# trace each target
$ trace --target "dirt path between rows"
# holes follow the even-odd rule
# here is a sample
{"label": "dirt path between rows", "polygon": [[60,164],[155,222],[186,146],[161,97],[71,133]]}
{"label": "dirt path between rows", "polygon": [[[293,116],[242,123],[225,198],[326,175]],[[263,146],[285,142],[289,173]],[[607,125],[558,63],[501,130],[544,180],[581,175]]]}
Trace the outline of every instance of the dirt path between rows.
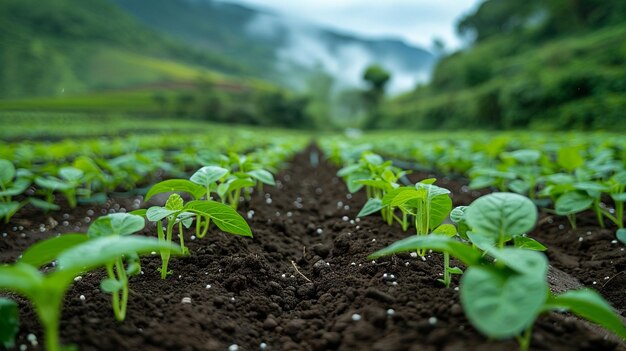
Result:
{"label": "dirt path between rows", "polygon": [[[74,284],[65,301],[62,322],[62,342],[76,344],[82,350],[229,350],[260,350],[264,344],[268,350],[515,350],[515,341],[489,341],[473,329],[464,316],[455,287],[447,289],[436,281],[442,270],[442,257],[437,254],[428,255],[426,262],[406,254],[373,262],[366,259],[368,254],[408,235],[397,226],[387,227],[377,215],[356,221],[356,215],[366,200],[364,194],[349,195],[343,182],[335,176],[336,168],[322,161],[315,168],[311,161],[319,150],[310,148],[296,156],[277,177],[278,186],[255,194],[240,212],[248,218],[254,233],[254,239],[236,237],[215,231],[202,240],[191,240],[191,232],[186,236],[192,256],[172,259],[170,267],[175,273],[163,282],[159,275],[160,259],[156,256],[143,259],[143,275],[131,279],[131,294],[127,319],[122,323],[115,323],[107,296],[99,291],[100,272],[86,275]],[[11,262],[32,242],[59,232],[86,231],[89,218],[111,210],[132,209],[137,205],[147,206],[131,198],[112,201],[105,206],[92,209],[85,207],[53,214],[49,218],[33,213],[19,214],[11,224],[0,226],[0,233],[7,232],[7,238],[0,238],[0,262]],[[535,328],[531,350],[626,350],[624,346],[605,338],[606,333],[593,328],[568,315],[551,314],[540,318]],[[30,332],[42,339],[35,313],[21,300],[22,322],[18,343],[37,350],[26,338]],[[442,180],[441,185],[452,188],[456,204],[468,204],[476,194],[461,190],[463,184]],[[576,282],[571,276],[555,269],[554,285]],[[153,226],[144,231],[144,235],[156,235]],[[192,303],[181,303],[188,296]]]}

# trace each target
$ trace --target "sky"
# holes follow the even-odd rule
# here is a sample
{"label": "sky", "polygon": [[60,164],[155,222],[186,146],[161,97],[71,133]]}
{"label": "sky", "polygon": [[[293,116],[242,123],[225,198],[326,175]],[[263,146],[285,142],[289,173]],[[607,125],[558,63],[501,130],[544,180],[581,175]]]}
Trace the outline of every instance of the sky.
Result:
{"label": "sky", "polygon": [[440,38],[445,42],[448,49],[458,48],[461,44],[460,39],[455,36],[455,23],[459,17],[476,7],[480,0],[226,0],[230,2],[243,3],[275,11],[329,27],[369,37],[394,37],[403,39],[408,42],[427,48],[431,47],[433,38]]}

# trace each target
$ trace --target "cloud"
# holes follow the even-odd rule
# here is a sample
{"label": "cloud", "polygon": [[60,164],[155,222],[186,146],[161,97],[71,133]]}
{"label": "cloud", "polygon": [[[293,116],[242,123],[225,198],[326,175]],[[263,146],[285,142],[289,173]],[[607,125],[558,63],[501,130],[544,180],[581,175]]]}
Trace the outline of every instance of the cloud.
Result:
{"label": "cloud", "polygon": [[454,28],[457,19],[462,15],[476,6],[480,0],[389,0],[385,1],[375,0],[300,0],[296,1],[274,0],[226,0],[233,2],[241,2],[274,10],[288,15],[332,28],[372,37],[397,37],[427,48],[434,37],[442,38],[449,47],[458,47],[461,42],[456,36]]}

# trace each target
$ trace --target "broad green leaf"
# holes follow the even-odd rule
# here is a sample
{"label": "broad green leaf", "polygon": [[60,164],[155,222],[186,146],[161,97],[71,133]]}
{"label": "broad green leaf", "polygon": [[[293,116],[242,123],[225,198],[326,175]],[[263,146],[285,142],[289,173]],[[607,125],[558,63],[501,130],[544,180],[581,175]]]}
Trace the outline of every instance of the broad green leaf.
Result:
{"label": "broad green leaf", "polygon": [[389,183],[383,180],[379,179],[375,180],[369,179],[366,179],[362,180],[357,180],[356,183],[366,186],[367,186],[384,190],[389,190],[393,189],[393,186]]}
{"label": "broad green leaf", "polygon": [[99,237],[102,236],[117,235],[123,236],[132,234],[142,230],[145,226],[145,222],[144,218],[136,215],[125,213],[115,213],[97,218],[89,227],[87,235],[91,238]]}
{"label": "broad green leaf", "polygon": [[169,210],[162,207],[154,206],[149,208],[146,212],[146,217],[149,221],[154,222],[158,221],[177,213],[181,211]]}
{"label": "broad green leaf", "polygon": [[564,173],[557,173],[549,175],[546,178],[547,182],[555,184],[573,184],[576,180],[576,179],[573,175]]}
{"label": "broad green leaf", "polygon": [[611,178],[611,179],[618,183],[619,184],[626,185],[626,171],[621,171],[617,173]]}
{"label": "broad green leaf", "polygon": [[584,158],[580,154],[579,150],[575,148],[569,147],[560,147],[557,153],[557,162],[559,166],[571,173],[577,169],[584,165]]}
{"label": "broad green leaf", "polygon": [[496,183],[496,179],[490,176],[477,176],[477,177],[471,179],[469,186],[468,184],[469,189],[475,190],[478,189],[486,188],[492,186]]}
{"label": "broad green leaf", "polygon": [[453,222],[458,223],[459,223],[465,220],[465,211],[467,210],[467,206],[456,206],[450,213],[450,218]]}
{"label": "broad green leaf", "polygon": [[548,261],[545,255],[542,253],[535,251],[517,248],[506,248],[500,249],[492,248],[488,250],[489,255],[497,259],[497,260],[518,273],[537,277],[537,279],[542,279],[546,276],[548,269]]}
{"label": "broad green leaf", "polygon": [[402,187],[401,191],[397,192],[395,197],[391,201],[390,205],[393,207],[397,207],[404,204],[409,201],[416,199],[426,201],[428,195],[426,189],[415,189],[412,187]]}
{"label": "broad green leaf", "polygon": [[509,237],[517,236],[531,231],[535,225],[537,220],[537,209],[534,203],[529,199],[522,195],[511,193],[493,193],[481,197],[473,202],[466,210],[465,215],[466,220],[471,229],[476,233],[498,237],[502,234]]}
{"label": "broad green leaf", "polygon": [[574,183],[574,188],[578,190],[582,190],[584,191],[596,193],[607,192],[609,191],[609,187],[604,184],[593,182],[588,181],[586,182],[578,182]]}
{"label": "broad green leaf", "polygon": [[73,186],[60,179],[52,177],[39,177],[35,179],[35,183],[39,186],[46,189],[63,191],[71,189]]}
{"label": "broad green leaf", "polygon": [[250,187],[253,187],[256,183],[250,179],[234,179],[228,183],[228,191],[233,191],[239,189]]}
{"label": "broad green leaf", "polygon": [[352,173],[347,176],[346,181],[347,186],[350,193],[354,193],[361,189],[363,185],[358,183],[359,180],[366,180],[371,178],[370,174],[365,172],[355,172],[357,173]]}
{"label": "broad green leaf", "polygon": [[74,160],[73,164],[73,168],[74,167],[81,170],[85,173],[98,174],[102,173],[102,172],[99,166],[90,158],[86,156],[79,156]]}
{"label": "broad green leaf", "polygon": [[60,206],[53,203],[50,203],[46,201],[36,198],[32,197],[28,199],[28,202],[37,208],[46,211],[55,211],[60,209]]}
{"label": "broad green leaf", "polygon": [[166,202],[165,206],[165,209],[172,211],[180,211],[183,209],[184,205],[184,201],[181,196],[175,193],[171,194]]}
{"label": "broad green leaf", "polygon": [[15,337],[19,329],[19,313],[17,304],[13,300],[1,297],[0,298],[0,345],[3,345],[7,349],[13,348],[15,345]]}
{"label": "broad green leaf", "polygon": [[337,174],[338,177],[344,177],[348,176],[348,175],[361,170],[361,165],[357,164],[353,164],[355,165],[350,165],[343,168],[338,171]]}
{"label": "broad green leaf", "polygon": [[17,264],[11,265],[0,266],[0,290],[8,290],[28,297],[32,297],[34,292],[43,289],[44,277],[36,268],[30,265],[18,262]]}
{"label": "broad green leaf", "polygon": [[617,230],[616,235],[617,239],[624,244],[626,244],[626,229],[622,228]]}
{"label": "broad green leaf", "polygon": [[431,250],[441,252],[447,252],[468,266],[475,265],[481,261],[482,253],[477,249],[446,236],[438,235],[427,235],[425,236],[413,236],[396,242],[383,249],[376,252],[368,256],[369,259],[377,258],[383,256],[412,251],[420,249]]}
{"label": "broad green leaf", "polygon": [[271,185],[272,186],[276,186],[275,182],[274,177],[269,171],[262,169],[258,169],[247,172],[250,176],[265,184]]}
{"label": "broad green leaf", "polygon": [[217,166],[207,166],[201,168],[192,175],[190,179],[192,182],[202,186],[206,188],[208,186],[217,181],[228,174],[230,170]]}
{"label": "broad green leaf", "polygon": [[546,251],[547,249],[544,245],[537,241],[531,238],[523,236],[516,236],[518,237],[514,237],[514,245],[517,249],[518,248],[536,251]]}
{"label": "broad green leaf", "polygon": [[0,159],[0,184],[4,186],[5,187],[10,183],[15,176],[16,172],[16,170],[13,164],[9,161],[4,159]]}
{"label": "broad green leaf", "polygon": [[81,170],[73,167],[64,167],[59,170],[59,176],[63,179],[70,182],[74,183],[78,183],[83,178],[84,174],[85,173]]}
{"label": "broad green leaf", "polygon": [[547,304],[550,309],[565,309],[573,313],[599,325],[611,331],[621,338],[626,340],[626,327],[617,313],[598,293],[590,289],[582,289],[580,290],[568,291],[562,294],[550,297]]}
{"label": "broad green leaf", "polygon": [[376,212],[380,211],[382,208],[382,200],[380,199],[374,198],[370,198],[363,207],[357,216],[358,217],[364,217]]}
{"label": "broad green leaf", "polygon": [[452,208],[452,199],[447,195],[440,195],[431,199],[430,204],[430,214],[429,225],[431,229],[439,225],[446,219]]}
{"label": "broad green leaf", "polygon": [[9,202],[7,203],[0,203],[0,218],[5,217],[11,215],[17,211],[20,207],[22,205],[18,202]]}
{"label": "broad green leaf", "polygon": [[457,230],[455,226],[451,224],[442,224],[433,230],[432,234],[443,235],[449,237],[453,237],[457,234]]}
{"label": "broad green leaf", "polygon": [[206,192],[206,188],[193,182],[189,180],[183,179],[171,179],[163,181],[152,186],[148,192],[145,197],[145,201],[147,201],[155,195],[160,193],[177,192],[181,192],[190,194],[195,200],[203,196]]}
{"label": "broad green leaf", "polygon": [[106,293],[114,293],[122,289],[123,285],[120,281],[110,278],[108,278],[101,281],[100,286],[101,290]]}
{"label": "broad green leaf", "polygon": [[499,339],[509,338],[518,335],[534,322],[541,311],[548,294],[548,288],[545,278],[539,279],[532,275],[516,274],[508,275],[491,267],[477,266],[468,268],[461,278],[460,287],[460,298],[466,315],[474,327],[486,336]]}
{"label": "broad green leaf", "polygon": [[29,187],[31,183],[29,179],[25,178],[19,178],[13,182],[10,187],[6,188],[6,190],[2,191],[0,191],[0,197],[7,196],[15,196],[21,194]]}
{"label": "broad green leaf", "polygon": [[583,211],[587,209],[592,205],[593,201],[591,197],[582,194],[578,192],[570,192],[564,194],[558,198],[555,204],[555,209],[558,215],[566,215],[578,213]]}
{"label": "broad green leaf", "polygon": [[447,195],[451,192],[447,189],[431,184],[424,183],[420,182],[421,183],[416,183],[415,188],[418,190],[422,189],[426,190],[427,195],[429,199],[433,199],[434,198],[443,195]]}
{"label": "broad green leaf", "polygon": [[228,233],[251,237],[252,235],[251,229],[245,219],[230,206],[213,201],[204,200],[206,201],[191,201],[185,206],[184,210],[205,216],[210,217],[220,230]]}
{"label": "broad green leaf", "polygon": [[74,272],[87,271],[104,265],[113,261],[117,258],[135,253],[140,254],[163,250],[170,250],[172,254],[181,254],[182,252],[179,246],[175,244],[160,241],[156,238],[152,238],[139,236],[107,236],[88,240],[63,252],[57,259],[57,266],[59,270],[70,272]]}
{"label": "broad green leaf", "polygon": [[514,192],[520,194],[524,194],[528,192],[529,188],[529,184],[522,180],[514,180],[508,184],[508,188]]}
{"label": "broad green leaf", "polygon": [[88,236],[83,234],[66,234],[40,241],[32,245],[24,252],[18,262],[20,262],[28,264],[38,268],[55,260],[62,252],[82,243],[88,240]]}
{"label": "broad green leaf", "polygon": [[626,202],[626,193],[617,193],[615,194],[611,194],[611,198],[615,201],[620,202]]}
{"label": "broad green leaf", "polygon": [[537,163],[541,156],[541,152],[536,150],[526,149],[522,149],[510,152],[507,154],[520,163],[529,164]]}
{"label": "broad green leaf", "polygon": [[385,207],[390,206],[394,198],[400,193],[405,191],[405,189],[409,189],[413,190],[412,188],[408,187],[399,187],[387,192],[386,193],[383,197],[382,202],[382,206]]}
{"label": "broad green leaf", "polygon": [[490,235],[481,234],[472,232],[467,230],[466,234],[471,243],[483,251],[487,251],[493,248],[496,244],[497,238]]}
{"label": "broad green leaf", "polygon": [[380,155],[372,153],[365,153],[364,152],[363,157],[368,163],[375,165],[381,165],[384,161],[384,160]]}
{"label": "broad green leaf", "polygon": [[146,217],[147,213],[147,209],[136,209],[138,210],[134,210],[130,212],[127,213],[139,216]]}

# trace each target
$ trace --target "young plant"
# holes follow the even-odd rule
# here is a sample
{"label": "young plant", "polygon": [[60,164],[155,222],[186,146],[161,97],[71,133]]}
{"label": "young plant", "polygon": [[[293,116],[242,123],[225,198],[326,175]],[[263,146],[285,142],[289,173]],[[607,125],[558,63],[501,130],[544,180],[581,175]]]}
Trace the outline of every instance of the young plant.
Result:
{"label": "young plant", "polygon": [[[427,235],[437,228],[447,217],[452,208],[452,201],[449,195],[450,191],[446,189],[434,185],[435,179],[426,179],[412,186],[402,187],[389,192],[383,199],[382,205],[392,209],[399,208],[403,214],[402,220],[398,219],[402,224],[403,228],[408,228],[408,218],[413,218],[417,236],[422,236]],[[422,250],[418,250],[418,255],[423,257],[426,252]]]}
{"label": "young plant", "polygon": [[[203,229],[198,224],[195,229],[199,237],[204,237],[212,221],[221,231],[237,235],[252,237],[250,228],[243,217],[236,212],[232,207],[212,200],[195,200],[185,204],[181,196],[175,193],[170,195],[164,207],[156,206],[151,207],[147,210],[135,211],[132,213],[144,215],[150,222],[156,222],[157,228],[157,234],[160,241],[171,243],[173,236],[174,228],[177,227],[181,247],[184,253],[190,253],[184,244],[184,232],[183,227],[189,228],[195,218],[204,222]],[[176,191],[191,194],[195,199],[199,199],[206,195],[208,197],[205,187],[184,179],[178,179],[158,183],[146,194],[146,201],[158,193],[171,192]],[[164,280],[169,273],[167,269],[170,256],[169,250],[161,250],[162,261],[161,276]],[[166,230],[163,229],[164,221],[167,221]]]}
{"label": "young plant", "polygon": [[13,164],[9,160],[0,159],[0,218],[4,218],[5,223],[8,223],[14,214],[21,208],[29,202],[27,201],[18,202],[12,200],[13,197],[21,194],[31,185],[30,180],[26,177],[20,177]]}
{"label": "young plant", "polygon": [[71,208],[75,208],[77,205],[77,190],[82,183],[82,181],[84,174],[82,170],[72,167],[63,167],[58,171],[59,177],[39,177],[35,179],[35,183],[42,188],[46,197],[46,201],[52,205],[54,198],[53,192],[60,191],[66,198]]}
{"label": "young plant", "polygon": [[[129,281],[129,277],[137,275],[141,272],[141,267],[139,257],[136,253],[132,253],[124,257],[118,257],[113,261],[106,263],[105,266],[108,277],[101,282],[100,286],[103,291],[112,295],[112,305],[115,317],[119,321],[124,321],[126,314],[129,289],[128,285]],[[100,217],[91,224],[88,230],[87,236],[92,240],[99,237],[116,236],[127,236],[135,233],[141,230],[145,227],[145,221],[143,217],[125,213],[115,213]],[[128,265],[124,265],[124,259]]]}
{"label": "young plant", "polygon": [[[55,241],[34,246],[26,252],[20,261],[15,264],[0,266],[0,289],[20,294],[31,301],[44,330],[45,342],[45,349],[49,351],[62,351],[59,338],[59,323],[63,299],[66,293],[76,276],[106,265],[120,257],[136,254],[146,253],[167,248],[173,252],[180,253],[180,249],[174,245],[160,242],[152,238],[140,237],[120,237],[114,236],[97,238],[93,240],[86,240],[80,244],[76,244],[76,237],[67,241],[62,237],[50,239]],[[49,274],[43,274],[36,268],[50,262],[51,255],[56,257],[56,268]],[[25,260],[24,257],[31,257],[32,261]],[[48,249],[55,251],[52,255]],[[41,259],[42,254],[47,259]]]}
{"label": "young plant", "polygon": [[549,289],[547,281],[548,262],[544,254],[535,251],[511,247],[501,249],[490,245],[484,253],[476,247],[445,236],[432,235],[420,237],[411,237],[397,242],[369,256],[370,260],[381,256],[422,249],[449,253],[468,267],[460,282],[461,302],[466,315],[474,327],[489,338],[500,339],[516,338],[522,351],[528,350],[531,342],[533,324],[539,315],[552,311],[569,311],[581,317],[598,324],[622,338],[626,338],[626,328],[617,314],[601,296],[592,290],[586,289],[568,291],[559,295],[553,294]]}
{"label": "young plant", "polygon": [[607,211],[603,209],[602,211],[604,215],[614,223],[616,224],[619,229],[624,229],[624,204],[626,201],[626,171],[621,172],[617,173],[609,179],[608,184],[608,192],[613,200],[615,204],[615,210],[614,215]]}

